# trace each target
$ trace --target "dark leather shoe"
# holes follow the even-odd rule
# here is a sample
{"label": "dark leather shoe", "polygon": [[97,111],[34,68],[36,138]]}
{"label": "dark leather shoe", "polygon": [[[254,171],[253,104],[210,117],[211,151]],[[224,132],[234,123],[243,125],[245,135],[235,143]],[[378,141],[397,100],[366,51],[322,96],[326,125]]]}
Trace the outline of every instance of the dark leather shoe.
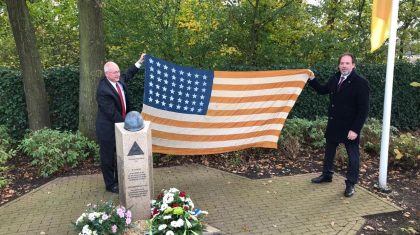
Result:
{"label": "dark leather shoe", "polygon": [[113,193],[119,193],[119,188],[118,184],[115,184],[109,188],[108,188],[105,190]]}
{"label": "dark leather shoe", "polygon": [[355,192],[355,188],[353,184],[347,184],[346,187],[344,194],[345,197],[349,197],[353,196],[354,192]]}
{"label": "dark leather shoe", "polygon": [[332,182],[332,176],[328,176],[323,174],[321,176],[314,178],[311,179],[312,184],[313,183],[317,183]]}

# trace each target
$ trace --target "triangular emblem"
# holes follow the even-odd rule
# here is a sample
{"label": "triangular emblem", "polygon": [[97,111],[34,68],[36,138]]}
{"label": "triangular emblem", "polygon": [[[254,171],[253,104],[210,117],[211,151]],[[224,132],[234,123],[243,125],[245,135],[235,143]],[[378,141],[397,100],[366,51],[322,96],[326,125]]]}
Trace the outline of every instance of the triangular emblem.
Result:
{"label": "triangular emblem", "polygon": [[128,154],[128,156],[139,155],[144,155],[144,153],[140,147],[137,143],[138,142],[134,142],[134,143],[131,148]]}

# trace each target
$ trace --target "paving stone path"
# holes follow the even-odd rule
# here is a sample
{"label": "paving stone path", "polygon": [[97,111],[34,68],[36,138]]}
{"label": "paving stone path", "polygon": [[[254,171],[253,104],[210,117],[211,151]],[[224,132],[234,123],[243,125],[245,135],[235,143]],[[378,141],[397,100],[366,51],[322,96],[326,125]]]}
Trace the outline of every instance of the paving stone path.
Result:
{"label": "paving stone path", "polygon": [[[355,195],[351,198],[342,197],[345,186],[343,177],[336,176],[332,183],[318,185],[310,183],[310,179],[318,174],[310,174],[254,180],[249,179],[229,173],[199,165],[187,165],[174,167],[154,169],[154,187],[155,195],[165,188],[175,187],[186,192],[190,195],[196,206],[209,212],[206,222],[219,229],[225,234],[356,234],[366,221],[362,217],[368,215],[397,211],[402,209],[358,186]],[[76,234],[71,225],[71,221],[75,221],[86,208],[87,204],[109,199],[117,196],[104,191],[102,175],[84,175],[58,178],[19,198],[0,207],[0,235],[40,234],[53,235]]]}

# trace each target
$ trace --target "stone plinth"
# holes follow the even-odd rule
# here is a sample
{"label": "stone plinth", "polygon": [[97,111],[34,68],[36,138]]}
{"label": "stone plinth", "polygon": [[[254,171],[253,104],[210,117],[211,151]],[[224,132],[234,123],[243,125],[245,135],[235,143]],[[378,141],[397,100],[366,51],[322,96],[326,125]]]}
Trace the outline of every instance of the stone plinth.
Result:
{"label": "stone plinth", "polygon": [[150,122],[145,121],[145,125],[143,129],[139,131],[133,132],[124,129],[124,123],[115,123],[115,129],[117,160],[119,187],[119,192],[120,204],[131,210],[132,212],[133,221],[145,219],[149,219],[151,215],[150,208],[150,201],[153,196],[153,165],[152,148]]}

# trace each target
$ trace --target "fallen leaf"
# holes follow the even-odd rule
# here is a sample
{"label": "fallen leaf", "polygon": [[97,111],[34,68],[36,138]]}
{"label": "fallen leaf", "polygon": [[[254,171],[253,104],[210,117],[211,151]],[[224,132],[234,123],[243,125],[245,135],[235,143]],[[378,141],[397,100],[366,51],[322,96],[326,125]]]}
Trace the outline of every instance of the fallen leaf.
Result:
{"label": "fallen leaf", "polygon": [[371,226],[368,225],[366,226],[362,229],[367,230],[373,231],[376,229]]}

